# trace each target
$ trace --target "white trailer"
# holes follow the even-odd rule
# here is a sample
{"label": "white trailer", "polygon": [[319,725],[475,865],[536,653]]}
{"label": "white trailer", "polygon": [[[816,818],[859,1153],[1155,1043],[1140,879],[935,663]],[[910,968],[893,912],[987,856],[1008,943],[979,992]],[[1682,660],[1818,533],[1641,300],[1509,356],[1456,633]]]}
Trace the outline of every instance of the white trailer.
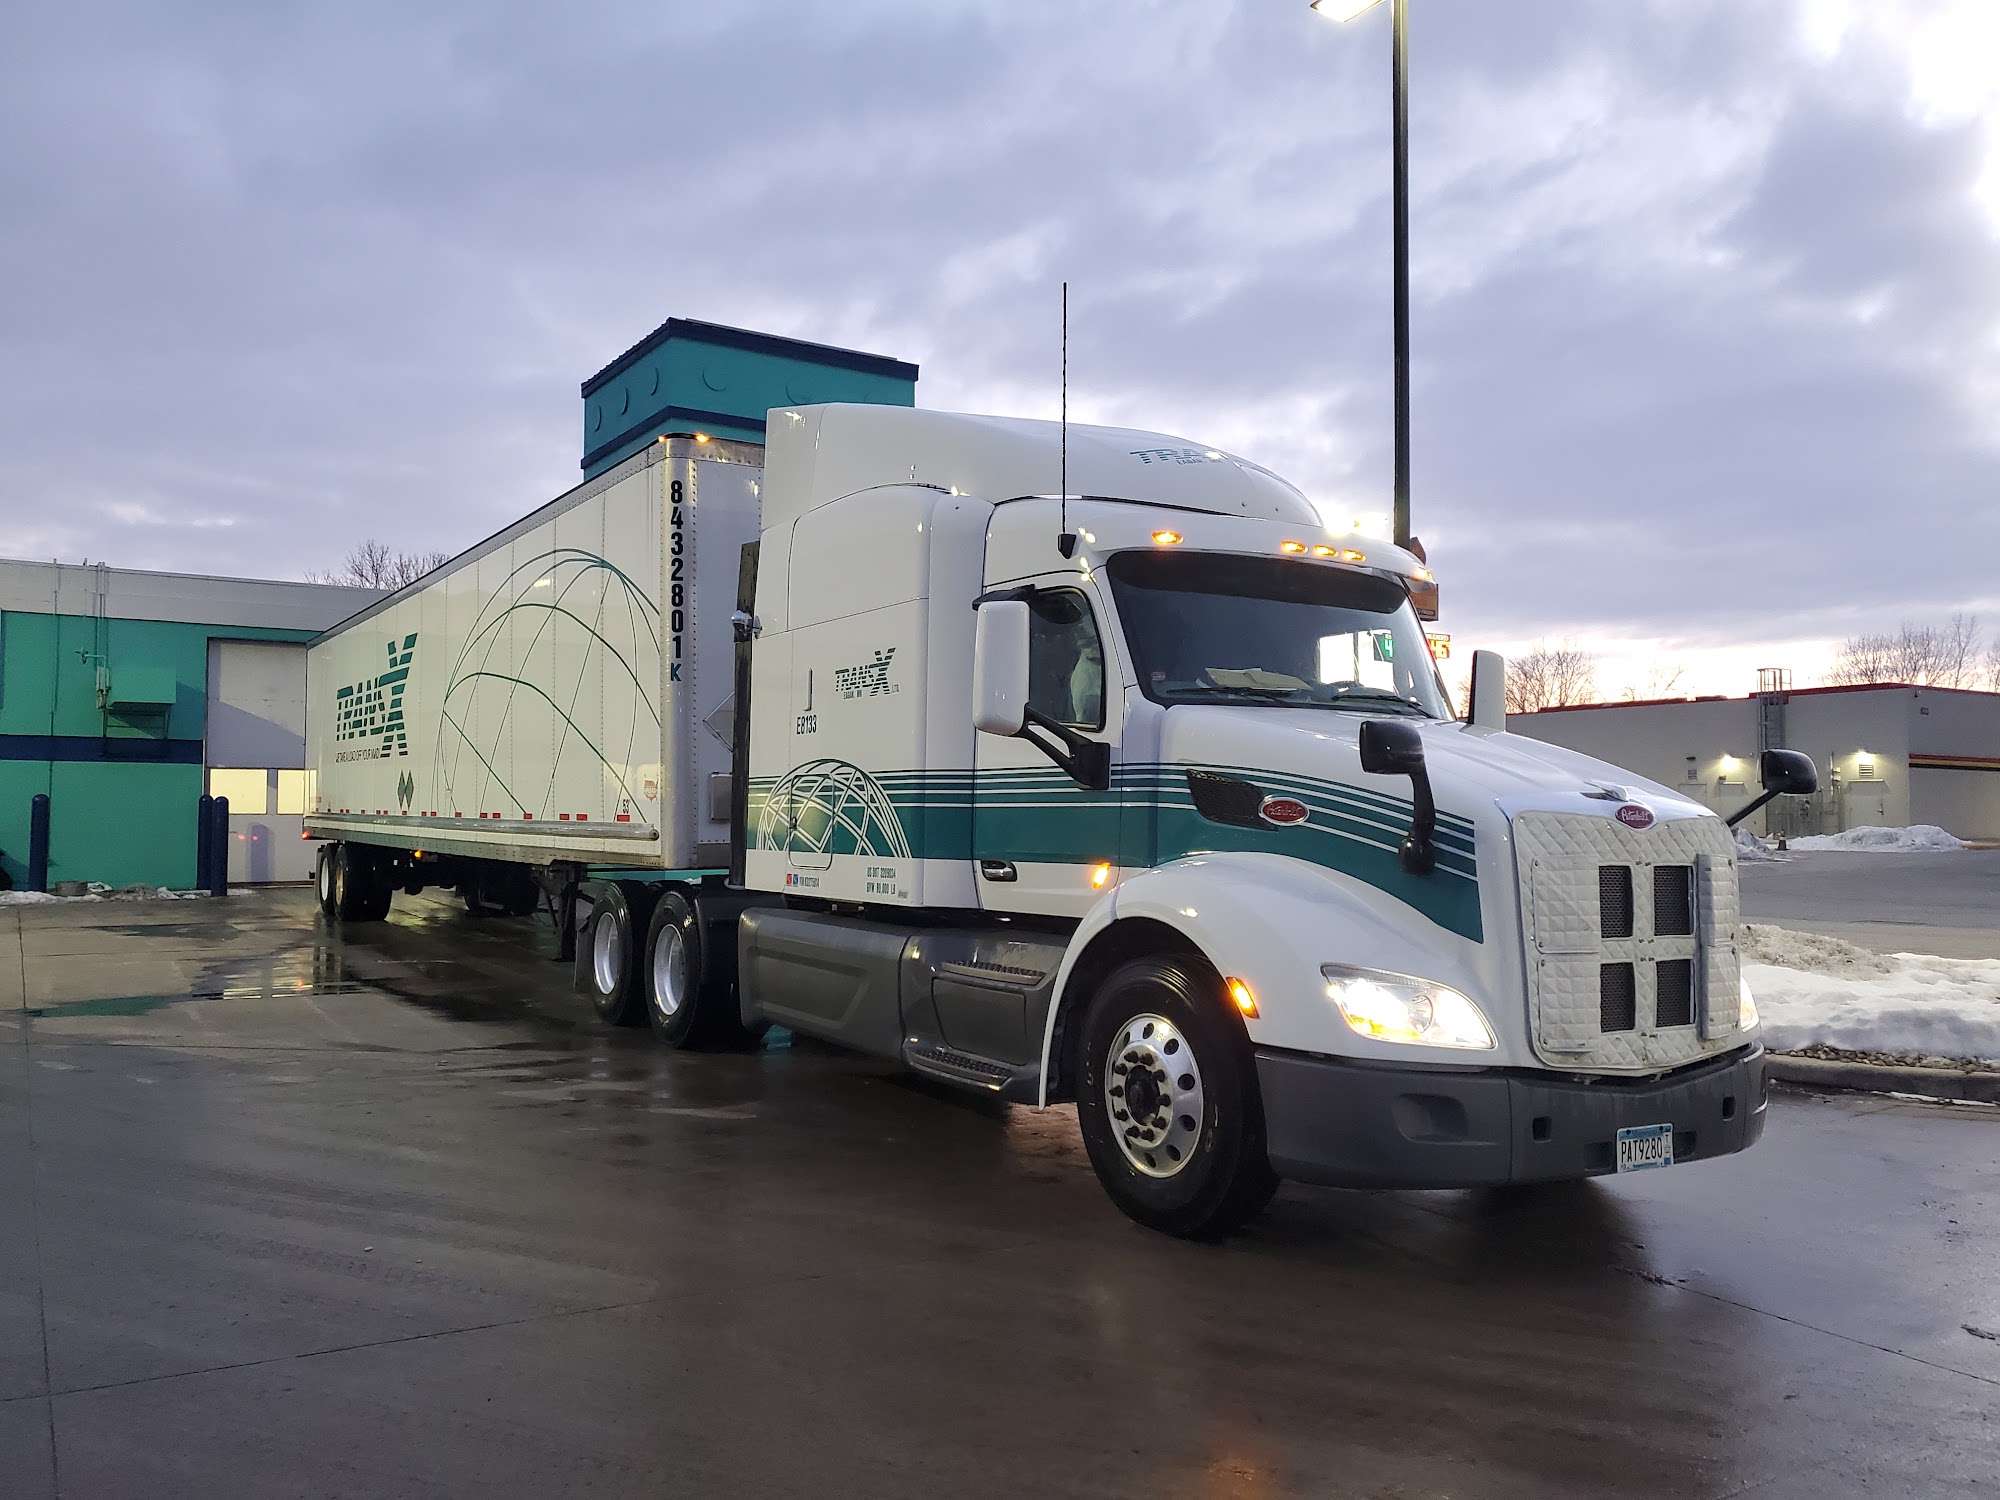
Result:
{"label": "white trailer", "polygon": [[[1025,1105],[1074,1100],[1092,1165],[1125,1213],[1172,1234],[1220,1234],[1260,1209],[1278,1180],[1412,1187],[1555,1180],[1674,1164],[1744,1149],[1762,1131],[1766,1088],[1755,1014],[1737,971],[1735,846],[1721,821],[1663,786],[1503,731],[1499,658],[1479,655],[1470,720],[1451,716],[1412,603],[1436,592],[1419,559],[1388,543],[1326,528],[1299,490],[1234,454],[1160,434],[865,406],[774,409],[764,447],[668,437],[322,637],[310,660],[311,832],[323,839],[320,896],[330,921],[381,917],[394,890],[456,884],[470,901],[520,909],[554,893],[580,984],[607,1023],[646,1024],[679,1047],[737,1039],[776,1022]],[[1810,789],[1811,763],[1772,752],[1771,791]]]}

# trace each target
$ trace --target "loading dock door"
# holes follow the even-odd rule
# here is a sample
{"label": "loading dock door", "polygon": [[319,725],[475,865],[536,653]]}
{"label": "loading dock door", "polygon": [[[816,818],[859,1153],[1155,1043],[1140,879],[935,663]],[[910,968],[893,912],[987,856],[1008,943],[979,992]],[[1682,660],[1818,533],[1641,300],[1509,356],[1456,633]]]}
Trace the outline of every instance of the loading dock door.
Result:
{"label": "loading dock door", "polygon": [[207,791],[230,799],[229,877],[232,883],[257,884],[309,880],[314,845],[302,839],[304,784],[305,647],[280,643],[213,641],[209,645],[206,749]]}

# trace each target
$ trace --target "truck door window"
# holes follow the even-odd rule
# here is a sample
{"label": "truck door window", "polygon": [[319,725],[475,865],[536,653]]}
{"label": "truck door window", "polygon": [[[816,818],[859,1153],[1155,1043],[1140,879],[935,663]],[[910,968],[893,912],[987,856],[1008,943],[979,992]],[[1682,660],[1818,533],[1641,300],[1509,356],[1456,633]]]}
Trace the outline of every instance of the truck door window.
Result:
{"label": "truck door window", "polygon": [[1104,651],[1088,599],[1076,589],[1039,590],[1028,597],[1030,609],[1029,706],[1068,728],[1095,730],[1104,726]]}

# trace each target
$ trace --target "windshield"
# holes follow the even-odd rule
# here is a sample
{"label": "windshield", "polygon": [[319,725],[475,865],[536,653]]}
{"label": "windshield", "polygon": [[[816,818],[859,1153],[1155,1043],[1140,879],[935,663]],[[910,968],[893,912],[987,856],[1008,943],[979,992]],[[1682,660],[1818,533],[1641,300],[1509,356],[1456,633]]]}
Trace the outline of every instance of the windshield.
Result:
{"label": "windshield", "polygon": [[1391,579],[1342,568],[1276,558],[1164,550],[1120,552],[1106,566],[1142,688],[1159,703],[1233,703],[1359,710],[1447,718],[1450,714],[1423,632],[1401,585]]}

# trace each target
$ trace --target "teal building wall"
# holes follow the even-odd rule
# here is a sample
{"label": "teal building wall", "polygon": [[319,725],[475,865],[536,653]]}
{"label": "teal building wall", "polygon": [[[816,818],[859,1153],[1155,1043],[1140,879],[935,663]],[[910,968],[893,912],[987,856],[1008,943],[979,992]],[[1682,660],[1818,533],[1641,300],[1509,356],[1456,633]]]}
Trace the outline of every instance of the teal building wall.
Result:
{"label": "teal building wall", "polygon": [[762,443],[769,408],[834,401],[914,406],[918,367],[892,358],[686,319],[670,319],[581,385],[584,404],[583,471],[587,478],[614,466],[662,435],[705,433],[711,436]]}
{"label": "teal building wall", "polygon": [[[210,639],[306,642],[314,631],[101,618],[0,610],[0,857],[17,889],[26,885],[31,798],[44,793],[52,799],[49,880],[97,881],[115,888],[140,883],[187,889],[195,880],[196,804],[203,791],[208,649]],[[98,667],[108,670],[110,708],[99,707]]]}

